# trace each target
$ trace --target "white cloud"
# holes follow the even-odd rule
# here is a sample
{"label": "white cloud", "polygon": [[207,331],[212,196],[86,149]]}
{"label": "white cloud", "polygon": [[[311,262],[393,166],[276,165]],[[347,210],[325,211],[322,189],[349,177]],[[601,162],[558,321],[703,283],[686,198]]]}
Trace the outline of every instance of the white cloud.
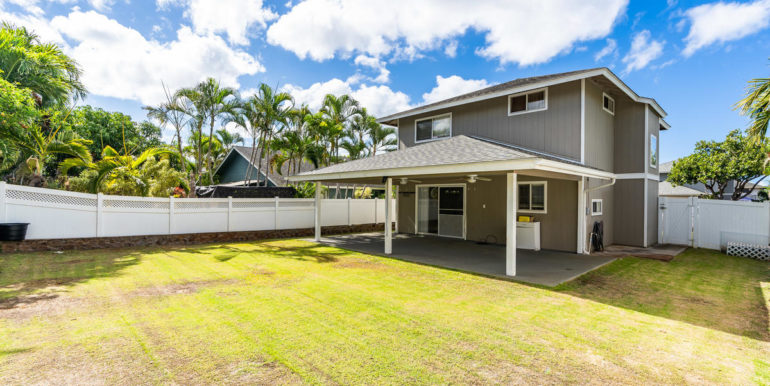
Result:
{"label": "white cloud", "polygon": [[760,0],[749,3],[721,2],[701,5],[687,10],[685,14],[691,25],[688,35],[684,39],[686,46],[682,53],[686,56],[690,56],[699,49],[715,43],[722,43],[742,38],[766,28],[770,22],[770,0]]}
{"label": "white cloud", "polygon": [[445,77],[440,76],[436,76],[436,86],[429,92],[422,95],[424,103],[430,103],[435,102],[474,91],[487,87],[489,84],[486,80],[482,79],[477,80],[471,79],[466,80],[456,75]]}
{"label": "white cloud", "polygon": [[607,44],[594,56],[595,61],[597,62],[609,55],[616,52],[617,46],[617,42],[613,39],[606,39]]}
{"label": "white cloud", "polygon": [[537,2],[535,7],[530,0],[487,0],[474,2],[473,6],[462,0],[427,0],[418,2],[407,0],[373,0],[364,2],[353,0],[307,0],[296,5],[268,28],[267,41],[293,52],[299,57],[321,61],[335,57],[361,53],[376,57],[392,54],[394,58],[414,58],[423,51],[436,49],[471,30],[485,34],[486,45],[477,49],[479,55],[505,63],[527,65],[545,62],[557,55],[569,50],[577,42],[602,38],[610,32],[615,22],[625,11],[627,0],[601,0],[589,2],[577,2],[566,0],[550,0]]}
{"label": "white cloud", "polygon": [[452,58],[456,57],[458,45],[458,41],[456,40],[452,40],[445,46],[444,51],[445,55]]}
{"label": "white cloud", "polygon": [[364,55],[359,55],[353,60],[356,65],[368,67],[379,72],[376,78],[372,78],[373,81],[379,83],[385,83],[389,82],[389,77],[390,71],[386,67],[386,63],[381,59]]}
{"label": "white cloud", "polygon": [[410,108],[409,97],[404,93],[391,90],[388,86],[382,85],[375,86],[361,85],[358,88],[354,89],[349,82],[335,78],[322,83],[315,83],[307,88],[289,84],[281,89],[288,92],[294,96],[297,105],[307,104],[311,110],[316,111],[320,108],[326,94],[342,95],[347,93],[360,102],[363,107],[366,107],[370,114],[377,116],[383,116]]}
{"label": "white cloud", "polygon": [[651,35],[649,30],[643,30],[634,36],[629,53],[621,61],[627,65],[624,72],[626,74],[632,71],[645,68],[648,64],[662,55],[665,42],[651,40]]}
{"label": "white cloud", "polygon": [[156,0],[157,8],[162,9],[167,9],[171,6],[186,6],[184,14],[192,23],[194,31],[199,34],[223,33],[227,35],[228,41],[234,44],[249,45],[249,38],[255,27],[261,30],[267,26],[267,22],[279,16],[268,8],[263,7],[263,0],[220,0],[216,1],[206,0]]}
{"label": "white cloud", "polygon": [[108,11],[114,3],[114,0],[88,0],[88,3],[95,9],[101,12]]}
{"label": "white cloud", "polygon": [[192,85],[209,76],[216,78],[225,86],[239,87],[238,77],[247,74],[251,75],[264,70],[263,66],[252,56],[242,51],[230,48],[225,41],[216,36],[198,36],[187,27],[180,28],[177,32],[176,40],[165,43],[146,39],[137,31],[93,11],[85,12],[75,11],[66,16],[56,16],[50,23],[55,30],[68,38],[74,44],[66,50],[84,67],[83,81],[91,93],[110,97],[137,100],[145,104],[155,104],[165,99],[161,82],[171,89]]}

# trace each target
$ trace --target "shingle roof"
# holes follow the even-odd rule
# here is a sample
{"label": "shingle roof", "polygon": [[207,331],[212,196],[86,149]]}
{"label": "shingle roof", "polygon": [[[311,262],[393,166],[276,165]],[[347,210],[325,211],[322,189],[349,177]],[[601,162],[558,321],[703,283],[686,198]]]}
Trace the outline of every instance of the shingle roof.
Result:
{"label": "shingle roof", "polygon": [[673,166],[673,163],[676,161],[669,161],[659,165],[659,173],[670,173]]}
{"label": "shingle roof", "polygon": [[[286,177],[289,177],[289,162],[285,162],[281,169],[281,173],[274,169],[269,171],[268,165],[263,160],[261,169],[262,173],[267,173],[269,179],[273,181],[278,186],[286,186],[287,182]],[[241,154],[245,159],[250,160],[252,155],[252,148],[249,146],[234,146],[233,150]],[[301,166],[301,170],[311,170],[316,168],[310,163],[303,161]],[[257,153],[257,161],[252,164],[256,168],[259,164],[258,159],[260,153],[258,149],[253,150]]]}
{"label": "shingle roof", "polygon": [[378,121],[386,121],[397,115],[403,115],[431,108],[440,105],[481,96],[512,88],[519,87],[527,85],[575,75],[594,71],[602,68],[594,68],[561,73],[523,78],[516,79],[508,82],[502,83],[478,90],[429,104],[423,105],[378,119]]}
{"label": "shingle roof", "polygon": [[671,196],[686,197],[695,196],[695,197],[705,194],[702,192],[688,187],[682,186],[674,186],[669,182],[663,181],[658,183],[658,196]]}
{"label": "shingle roof", "polygon": [[547,158],[549,157],[528,151],[494,143],[478,137],[470,137],[462,135],[435,141],[380,155],[333,165],[315,170],[301,173],[301,175],[305,176],[388,169],[445,165],[498,161],[532,158]]}

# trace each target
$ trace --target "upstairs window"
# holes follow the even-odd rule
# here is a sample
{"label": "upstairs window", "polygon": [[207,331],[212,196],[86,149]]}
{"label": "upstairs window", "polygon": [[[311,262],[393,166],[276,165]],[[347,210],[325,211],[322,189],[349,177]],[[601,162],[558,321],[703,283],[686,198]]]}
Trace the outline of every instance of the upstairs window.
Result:
{"label": "upstairs window", "polygon": [[650,167],[655,168],[659,167],[658,166],[658,145],[657,136],[653,134],[650,134],[650,153],[649,151],[650,159]]}
{"label": "upstairs window", "polygon": [[420,142],[446,138],[451,136],[451,114],[446,114],[442,115],[420,119],[415,121],[415,142]]}
{"label": "upstairs window", "polygon": [[547,109],[547,89],[541,89],[532,91],[524,93],[516,94],[509,96],[508,102],[509,108],[508,115],[514,115],[545,110]]}
{"label": "upstairs window", "polygon": [[546,208],[547,186],[546,182],[543,181],[539,182],[522,182],[518,184],[518,212],[541,213],[546,213]]}
{"label": "upstairs window", "polygon": [[615,113],[615,100],[611,97],[605,93],[603,93],[603,109],[612,115],[616,114]]}

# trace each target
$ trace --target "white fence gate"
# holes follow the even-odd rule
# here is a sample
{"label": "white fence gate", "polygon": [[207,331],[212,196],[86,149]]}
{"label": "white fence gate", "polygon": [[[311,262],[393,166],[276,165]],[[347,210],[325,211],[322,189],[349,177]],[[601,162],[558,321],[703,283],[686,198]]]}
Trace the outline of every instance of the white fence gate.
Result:
{"label": "white fence gate", "polygon": [[661,243],[670,244],[685,245],[702,248],[724,250],[729,242],[740,242],[754,244],[767,245],[770,241],[770,204],[739,201],[712,200],[693,198],[678,198],[660,197],[659,202],[659,239]]}
{"label": "white fence gate", "polygon": [[[314,199],[276,198],[157,198],[90,194],[13,185],[0,182],[0,222],[15,222],[30,223],[27,239],[48,239],[176,234],[215,232],[272,230],[314,228]],[[385,199],[322,199],[321,204],[322,226],[372,224],[383,223],[385,219]],[[391,218],[395,219],[395,205],[391,205],[394,214]]]}

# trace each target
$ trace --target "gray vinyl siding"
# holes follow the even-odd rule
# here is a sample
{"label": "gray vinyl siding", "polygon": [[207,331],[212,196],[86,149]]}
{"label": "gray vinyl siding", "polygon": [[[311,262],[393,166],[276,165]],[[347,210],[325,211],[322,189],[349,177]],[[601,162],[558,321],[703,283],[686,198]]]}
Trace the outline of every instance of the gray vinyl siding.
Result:
{"label": "gray vinyl siding", "polygon": [[[647,143],[650,144],[650,134],[654,135],[658,138],[657,142],[658,158],[658,167],[651,167],[650,164],[649,158],[645,161],[647,166],[648,173],[659,174],[658,169],[660,165],[660,153],[659,149],[660,143],[660,135],[659,131],[660,125],[660,118],[654,110],[648,107],[648,122],[647,120],[648,128],[648,134]],[[651,153],[654,149],[650,148]]]}
{"label": "gray vinyl siding", "polygon": [[643,166],[648,162],[645,159],[644,117],[645,105],[633,102],[624,98],[615,98],[616,105],[615,122],[614,149],[614,161],[615,173],[642,173],[646,170]]}
{"label": "gray vinyl siding", "polygon": [[[587,236],[591,233],[595,222],[599,221],[603,221],[604,225],[604,245],[607,246],[614,243],[614,218],[613,214],[614,202],[614,186],[609,186],[592,192],[588,192],[586,206],[588,210],[586,221]],[[601,199],[603,207],[602,215],[592,215],[592,199]],[[598,179],[592,179],[588,178],[586,184],[588,188],[591,188],[606,185],[609,181]]]}
{"label": "gray vinyl siding", "polygon": [[644,239],[644,179],[628,179],[626,180],[617,180],[614,186],[613,219],[613,244],[635,246],[642,246]]}
{"label": "gray vinyl siding", "polygon": [[615,121],[615,117],[603,109],[603,90],[591,81],[586,81],[585,92],[585,164],[606,171],[614,171]]}
{"label": "gray vinyl siding", "polygon": [[647,197],[648,203],[647,214],[648,218],[647,229],[647,244],[649,247],[658,243],[658,213],[659,209],[658,202],[658,181],[654,180],[648,179],[648,188]]}
{"label": "gray vinyl siding", "polygon": [[452,112],[452,135],[479,136],[580,161],[581,117],[581,95],[580,80],[548,87],[548,110],[508,116],[508,96],[500,97],[399,119],[399,134],[400,148],[415,146],[415,120]]}
{"label": "gray vinyl siding", "polygon": [[[541,249],[547,249],[575,252],[577,243],[577,181],[572,181],[519,175],[519,181],[547,181],[547,214],[532,214],[541,224]],[[492,181],[482,181],[472,184],[466,184],[466,239],[476,241],[484,241],[499,244],[505,244],[506,214],[506,175],[491,176]],[[416,192],[414,183],[400,186],[398,210],[399,233],[415,233],[415,202]],[[422,184],[457,183],[457,179],[434,179],[420,178]]]}

